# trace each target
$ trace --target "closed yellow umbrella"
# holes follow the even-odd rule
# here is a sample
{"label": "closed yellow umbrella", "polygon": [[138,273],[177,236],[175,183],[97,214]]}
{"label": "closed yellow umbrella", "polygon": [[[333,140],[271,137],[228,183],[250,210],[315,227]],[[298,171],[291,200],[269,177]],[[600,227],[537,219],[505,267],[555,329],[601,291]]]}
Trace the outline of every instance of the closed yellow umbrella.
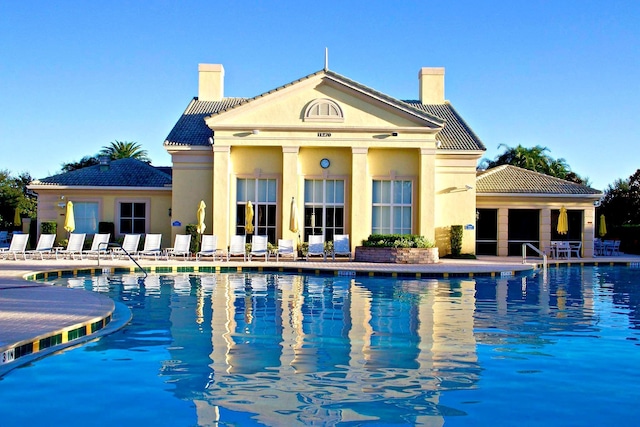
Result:
{"label": "closed yellow umbrella", "polygon": [[206,227],[205,222],[204,224],[205,218],[205,210],[206,206],[204,201],[202,200],[201,199],[197,212],[197,222],[198,220],[197,229],[197,233],[202,234],[204,234]]}
{"label": "closed yellow umbrella", "polygon": [[567,234],[568,230],[568,222],[567,211],[566,209],[563,205],[560,210],[559,219],[558,217],[557,231],[559,235]]}
{"label": "closed yellow umbrella", "polygon": [[248,201],[246,205],[245,218],[245,226],[246,234],[252,234],[254,230],[253,221],[254,213],[253,206],[251,202],[252,201]]}
{"label": "closed yellow umbrella", "polygon": [[607,231],[605,219],[605,215],[601,213],[600,218],[599,231],[599,235],[600,237],[604,237],[607,233]]}
{"label": "closed yellow umbrella", "polygon": [[297,208],[294,197],[293,196],[291,201],[290,218],[290,226],[289,228],[291,232],[296,233],[298,232],[299,228],[297,213]]}
{"label": "closed yellow umbrella", "polygon": [[75,221],[73,207],[73,203],[70,201],[67,202],[66,210],[64,226],[64,228],[67,232],[72,233],[75,229]]}
{"label": "closed yellow umbrella", "polygon": [[20,209],[17,207],[16,206],[14,218],[13,224],[14,222],[14,226],[21,226],[22,221],[21,220]]}

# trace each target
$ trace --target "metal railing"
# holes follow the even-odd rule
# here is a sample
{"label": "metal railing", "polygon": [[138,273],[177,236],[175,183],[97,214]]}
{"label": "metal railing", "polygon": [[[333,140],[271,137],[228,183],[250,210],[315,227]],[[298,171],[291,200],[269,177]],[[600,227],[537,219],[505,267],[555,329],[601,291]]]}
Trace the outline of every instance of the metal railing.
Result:
{"label": "metal railing", "polygon": [[522,263],[525,264],[527,260],[527,248],[531,249],[542,257],[543,263],[543,271],[546,276],[547,268],[547,255],[536,247],[530,243],[523,243],[522,246]]}
{"label": "metal railing", "polygon": [[[127,250],[123,248],[121,244],[117,243],[108,243],[104,242],[106,243],[101,243],[98,245],[100,249],[100,246],[104,245],[108,248],[110,246],[121,249],[122,252],[142,271],[145,277],[145,278],[149,275],[148,274],[144,269],[133,257]],[[98,266],[100,266],[100,250],[98,252]]]}

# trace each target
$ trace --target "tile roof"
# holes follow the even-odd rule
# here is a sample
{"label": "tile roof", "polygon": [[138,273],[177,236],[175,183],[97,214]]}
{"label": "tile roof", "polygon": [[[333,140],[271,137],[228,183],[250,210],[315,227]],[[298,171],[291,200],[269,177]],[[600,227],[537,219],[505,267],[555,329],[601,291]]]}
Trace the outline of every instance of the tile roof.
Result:
{"label": "tile roof", "polygon": [[438,139],[442,142],[441,149],[458,150],[486,150],[485,146],[449,103],[441,105],[428,105],[422,104],[418,101],[402,101],[377,91],[329,70],[322,70],[252,98],[225,98],[221,101],[199,101],[197,97],[192,99],[188,106],[165,140],[165,145],[176,146],[185,146],[194,145],[205,146],[210,145],[209,139],[211,132],[204,120],[208,116],[220,114],[259,98],[263,97],[317,75],[322,74],[339,83],[365,93],[417,117],[432,123],[435,127],[445,126],[438,135]]}
{"label": "tile roof", "polygon": [[104,167],[97,165],[91,166],[33,181],[31,185],[87,186],[98,187],[170,187],[172,180],[171,176],[164,171],[164,167],[157,168],[146,163],[135,159],[128,158],[126,159],[112,160],[108,168],[103,171]]}
{"label": "tile roof", "polygon": [[510,165],[502,165],[479,173],[476,179],[476,190],[477,194],[489,193],[494,194],[498,193],[509,194],[544,194],[567,195],[601,195],[602,192],[584,185],[575,183],[540,173]]}
{"label": "tile roof", "polygon": [[419,101],[415,100],[410,100],[405,102],[417,109],[423,110],[435,116],[439,117],[445,121],[444,127],[438,134],[437,139],[442,142],[441,149],[456,150],[487,150],[482,142],[461,117],[450,103],[440,104],[423,104]]}

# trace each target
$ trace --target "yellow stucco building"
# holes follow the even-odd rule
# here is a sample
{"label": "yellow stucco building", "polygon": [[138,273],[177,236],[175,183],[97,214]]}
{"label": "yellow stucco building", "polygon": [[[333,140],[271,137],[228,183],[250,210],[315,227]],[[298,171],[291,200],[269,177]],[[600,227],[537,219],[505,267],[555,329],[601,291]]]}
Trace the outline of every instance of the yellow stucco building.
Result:
{"label": "yellow stucco building", "polygon": [[450,225],[467,225],[463,241],[463,252],[475,252],[476,164],[486,148],[444,97],[444,68],[422,68],[418,75],[418,101],[400,101],[326,69],[322,70],[250,99],[224,97],[224,67],[217,64],[199,64],[199,96],[193,99],[165,141],[165,147],[173,159],[172,220],[181,224],[193,222],[197,203],[203,199],[207,205],[207,228],[217,234],[221,248],[227,245],[232,234],[244,234],[245,204],[250,200],[254,206],[256,234],[266,234],[273,243],[278,238],[298,239],[289,227],[292,199],[300,216],[302,241],[312,234],[322,234],[330,241],[334,234],[349,234],[353,248],[373,233],[419,234],[435,241],[446,254]]}

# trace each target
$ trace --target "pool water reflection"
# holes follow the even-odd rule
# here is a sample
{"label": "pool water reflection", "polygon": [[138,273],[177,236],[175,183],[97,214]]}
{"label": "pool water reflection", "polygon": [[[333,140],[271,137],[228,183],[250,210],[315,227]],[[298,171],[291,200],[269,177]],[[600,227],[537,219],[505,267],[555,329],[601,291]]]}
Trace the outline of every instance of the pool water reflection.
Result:
{"label": "pool water reflection", "polygon": [[15,371],[0,381],[0,420],[22,422],[18,406],[30,416],[60,416],[92,425],[151,423],[158,425],[575,425],[629,425],[638,412],[636,402],[640,401],[640,311],[640,271],[628,268],[586,267],[551,269],[547,280],[538,275],[501,278],[406,279],[275,274],[184,274],[148,277],[141,283],[136,276],[69,278],[57,279],[58,284],[105,293],[129,306],[135,315],[131,325],[116,334]]}

